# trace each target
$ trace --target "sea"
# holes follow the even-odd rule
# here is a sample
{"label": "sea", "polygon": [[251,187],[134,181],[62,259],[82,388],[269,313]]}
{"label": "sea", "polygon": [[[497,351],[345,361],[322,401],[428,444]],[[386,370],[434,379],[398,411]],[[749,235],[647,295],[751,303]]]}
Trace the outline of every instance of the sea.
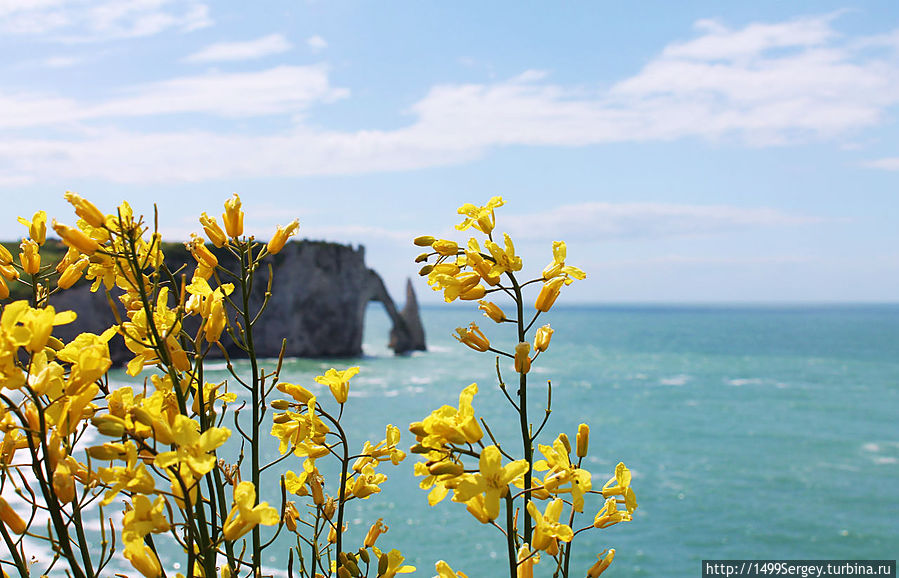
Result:
{"label": "sea", "polygon": [[[628,466],[639,505],[631,522],[578,534],[572,553],[572,576],[584,575],[600,551],[615,547],[616,557],[607,577],[698,577],[703,559],[895,559],[899,553],[899,305],[741,306],[557,306],[536,323],[549,323],[554,331],[549,349],[536,360],[529,375],[529,413],[537,426],[545,415],[548,382],[552,388],[551,412],[539,443],[548,444],[562,431],[573,441],[580,422],[591,427],[590,452],[583,465],[593,474],[594,488],[605,483],[620,460]],[[386,347],[390,320],[376,303],[368,309],[362,359],[293,360],[286,363],[283,379],[313,387],[313,377],[331,367],[360,366],[343,419],[359,442],[383,440],[385,423],[399,425],[407,446],[415,442],[406,427],[444,404],[458,406],[459,392],[473,381],[479,384],[474,406],[505,449],[520,453],[518,416],[497,385],[495,355],[471,350],[451,337],[455,328],[476,321],[496,347],[509,351],[514,345],[511,325],[497,326],[472,306],[427,306],[421,310],[429,351],[397,357]],[[399,467],[380,466],[389,475],[381,493],[349,505],[350,543],[361,542],[367,528],[378,517],[390,528],[377,542],[382,549],[399,548],[420,575],[433,576],[435,561],[442,559],[474,578],[506,575],[505,540],[496,528],[481,524],[449,498],[431,508],[411,469],[418,456],[411,454]],[[589,526],[603,499],[589,495],[584,514],[575,519],[575,528]],[[514,375],[506,363],[505,381],[514,382]],[[283,569],[283,560],[270,559],[271,566]]]}
{"label": "sea", "polygon": [[[664,305],[560,306],[541,317],[537,324],[549,323],[554,331],[549,349],[536,360],[529,375],[529,414],[537,427],[546,415],[548,383],[552,390],[550,414],[538,443],[549,444],[562,431],[573,441],[579,423],[591,427],[589,454],[582,465],[592,473],[594,488],[603,486],[621,460],[631,471],[638,505],[633,521],[578,534],[573,551],[571,576],[583,576],[602,550],[615,548],[615,560],[605,577],[699,577],[703,559],[896,559],[899,548],[899,305]],[[476,320],[497,348],[508,350],[514,345],[511,325],[499,326],[479,314],[474,305],[424,306],[421,311],[429,350],[397,357],[387,347],[390,321],[377,303],[367,309],[363,358],[285,360],[281,379],[318,391],[325,405],[330,397],[312,379],[332,367],[359,366],[342,419],[354,445],[383,440],[386,424],[395,424],[403,431],[402,447],[415,443],[407,425],[445,404],[456,406],[461,389],[476,381],[479,389],[473,404],[507,452],[520,454],[518,415],[498,387],[495,355],[471,350],[452,338],[454,329]],[[411,454],[398,466],[380,465],[388,477],[379,494],[347,505],[348,543],[360,545],[369,526],[380,517],[390,529],[377,540],[381,550],[400,549],[419,576],[434,576],[434,562],[442,559],[471,578],[507,575],[505,540],[496,528],[482,524],[448,498],[432,508],[412,471],[418,456]],[[288,540],[265,552],[266,573],[286,577]],[[589,526],[602,503],[600,496],[588,496],[584,514],[575,518],[574,528]],[[277,481],[268,481],[263,499],[278,502]],[[211,361],[209,380],[228,377],[221,366]],[[291,457],[280,468],[300,471],[301,460]],[[278,458],[275,439],[265,449],[265,458]],[[515,382],[511,367],[503,363],[505,380]],[[183,572],[173,557],[165,565]],[[535,570],[552,561],[547,556]]]}

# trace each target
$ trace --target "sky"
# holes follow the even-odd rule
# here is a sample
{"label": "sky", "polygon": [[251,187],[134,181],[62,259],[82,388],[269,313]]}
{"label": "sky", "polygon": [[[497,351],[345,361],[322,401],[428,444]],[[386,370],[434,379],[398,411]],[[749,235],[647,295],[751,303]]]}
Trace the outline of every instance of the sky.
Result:
{"label": "sky", "polygon": [[[793,303],[897,301],[899,282],[899,2],[885,1],[623,2],[561,3],[391,1],[387,2],[136,0],[0,0],[0,237],[14,240],[25,233],[15,219],[42,209],[65,223],[75,219],[62,194],[74,190],[109,213],[124,199],[149,216],[157,205],[161,230],[168,240],[187,240],[201,212],[220,215],[223,201],[236,191],[244,201],[247,231],[266,241],[276,226],[300,218],[300,237],[365,245],[367,263],[381,274],[395,299],[402,302],[406,277],[417,275],[411,238],[424,233],[467,241],[455,228],[461,203],[483,204],[496,194],[507,201],[497,212],[497,230],[511,234],[528,274],[537,274],[550,261],[552,240],[567,241],[569,263],[586,270],[588,278],[565,289],[567,303]],[[421,302],[441,300],[419,279],[415,286]]]}

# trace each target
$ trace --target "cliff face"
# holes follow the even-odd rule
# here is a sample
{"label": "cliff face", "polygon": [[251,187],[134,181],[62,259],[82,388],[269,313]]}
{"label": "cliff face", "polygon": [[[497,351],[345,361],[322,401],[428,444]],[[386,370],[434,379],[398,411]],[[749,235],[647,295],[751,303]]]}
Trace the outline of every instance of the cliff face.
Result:
{"label": "cliff face", "polygon": [[[335,244],[303,241],[290,243],[276,256],[267,258],[273,269],[272,296],[254,331],[254,339],[258,355],[264,357],[274,357],[279,354],[283,339],[287,339],[285,355],[299,357],[354,356],[361,355],[365,312],[369,301],[381,301],[393,323],[389,345],[399,354],[426,348],[416,300],[409,284],[407,288],[407,301],[403,313],[399,312],[377,273],[365,266],[363,249]],[[98,333],[115,322],[104,294],[100,291],[91,294],[87,284],[82,283],[77,287],[52,297],[51,302],[58,310],[73,309],[78,313],[78,319],[73,325],[57,327],[60,338],[67,340],[84,331]],[[251,299],[251,310],[257,310],[264,298],[268,280],[268,266],[262,266],[257,272]],[[119,336],[111,344],[114,361],[121,362],[131,358]],[[223,342],[231,354],[239,356],[240,351],[223,336]],[[187,320],[186,327],[190,330],[192,320]],[[228,315],[234,320],[233,310]]]}

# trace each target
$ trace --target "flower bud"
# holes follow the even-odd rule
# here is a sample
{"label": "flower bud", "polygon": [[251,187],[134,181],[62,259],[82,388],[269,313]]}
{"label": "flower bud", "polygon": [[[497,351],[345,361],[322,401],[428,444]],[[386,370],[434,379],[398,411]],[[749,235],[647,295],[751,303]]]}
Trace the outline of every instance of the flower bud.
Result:
{"label": "flower bud", "polygon": [[91,419],[92,423],[102,435],[106,435],[112,437],[120,437],[125,433],[126,422],[121,418],[111,415],[99,415],[101,416],[96,416]]}
{"label": "flower bud", "polygon": [[425,264],[419,271],[419,275],[421,276],[425,276],[429,274],[434,268],[434,266],[430,264]]}
{"label": "flower bud", "polygon": [[75,496],[75,489],[74,478],[69,467],[64,461],[56,465],[52,480],[52,483],[56,496],[61,503],[69,503],[73,501]]}
{"label": "flower bud", "polygon": [[520,342],[515,348],[515,352],[514,363],[515,371],[521,374],[525,374],[529,372],[531,364],[531,361],[529,357],[530,349],[530,344],[526,342]]}
{"label": "flower bud", "polygon": [[86,451],[89,456],[94,459],[104,461],[110,461],[124,458],[126,454],[123,444],[113,443],[105,443],[101,446],[96,446],[88,447]]}
{"label": "flower bud", "polygon": [[554,330],[547,324],[537,329],[535,336],[534,349],[538,352],[546,351],[549,345]]}
{"label": "flower bud", "polygon": [[455,462],[444,460],[436,462],[429,462],[427,465],[428,470],[431,475],[447,475],[458,476],[464,472],[464,468],[462,465]]}
{"label": "flower bud", "polygon": [[38,273],[40,269],[41,257],[39,251],[39,246],[34,240],[24,238],[20,246],[22,251],[19,256],[22,267],[26,274],[34,275]]}
{"label": "flower bud", "polygon": [[368,551],[364,548],[360,548],[358,552],[359,557],[367,566],[370,562],[370,557]]}
{"label": "flower bud", "polygon": [[564,277],[556,277],[544,283],[535,303],[535,308],[540,311],[545,312],[550,310],[558,296],[565,279]]}
{"label": "flower bud", "polygon": [[382,576],[386,574],[389,567],[389,559],[387,555],[383,553],[378,556],[379,560],[378,567],[378,576]]}
{"label": "flower bud", "polygon": [[91,255],[97,251],[100,247],[96,240],[91,238],[80,230],[58,223],[54,218],[53,223],[53,229],[62,239],[67,246],[72,247],[84,254]]}
{"label": "flower bud", "polygon": [[423,247],[428,246],[428,247],[432,246],[435,241],[436,241],[435,237],[427,235],[416,237],[413,241],[414,245]]}
{"label": "flower bud", "polygon": [[615,553],[615,549],[610,549],[603,552],[598,555],[598,561],[587,571],[587,578],[597,578],[607,569],[614,559]]}
{"label": "flower bud", "polygon": [[458,244],[452,240],[440,240],[434,241],[432,248],[439,254],[445,256],[453,256],[457,254],[459,249]]}
{"label": "flower bud", "polygon": [[243,226],[244,214],[241,208],[241,201],[236,192],[233,196],[224,203],[225,212],[222,216],[226,232],[229,237],[234,238],[241,236],[243,233]]}
{"label": "flower bud", "polygon": [[483,300],[479,302],[479,309],[484,311],[484,316],[489,318],[498,323],[502,322],[507,318],[500,307],[489,301]]}
{"label": "flower bud", "polygon": [[285,227],[278,225],[275,233],[267,246],[268,252],[272,254],[276,254],[281,251],[289,238],[295,234],[299,228],[299,222],[297,218]]}
{"label": "flower bud", "polygon": [[91,227],[102,227],[106,220],[105,216],[93,203],[70,191],[67,191],[64,196],[66,201],[73,205],[76,214],[87,222]]}
{"label": "flower bud", "polygon": [[89,264],[88,258],[81,258],[66,268],[58,279],[57,284],[61,289],[69,289],[82,277],[84,268]]}
{"label": "flower bud", "polygon": [[414,422],[409,425],[409,431],[417,436],[423,437],[428,435],[426,431],[422,422]]}
{"label": "flower bud", "polygon": [[428,253],[422,253],[415,258],[414,262],[417,263],[423,262],[427,260],[430,254]]}
{"label": "flower bud", "polygon": [[581,458],[585,457],[588,453],[589,437],[589,427],[587,424],[583,423],[578,426],[576,441],[577,446],[576,455]]}
{"label": "flower bud", "polygon": [[0,497],[0,521],[13,532],[21,535],[27,530],[26,522],[12,509],[4,498]]}
{"label": "flower bud", "polygon": [[217,223],[214,217],[209,217],[204,211],[199,218],[199,222],[203,227],[206,234],[215,247],[220,248],[226,244],[227,244],[227,237]]}
{"label": "flower bud", "polygon": [[269,404],[271,408],[282,411],[289,409],[291,403],[287,400],[279,399],[273,401]]}
{"label": "flower bud", "polygon": [[0,264],[0,275],[7,280],[11,281],[15,280],[19,278],[19,274],[17,270],[10,264]]}
{"label": "flower bud", "polygon": [[0,275],[0,299],[5,299],[9,297],[10,293],[9,288],[4,278]]}
{"label": "flower bud", "polygon": [[0,244],[0,265],[9,265],[13,262],[13,257],[10,252],[4,245]]}
{"label": "flower bud", "polygon": [[571,450],[571,446],[570,441],[566,433],[560,433],[558,437],[562,443],[566,450],[566,451],[570,456]]}

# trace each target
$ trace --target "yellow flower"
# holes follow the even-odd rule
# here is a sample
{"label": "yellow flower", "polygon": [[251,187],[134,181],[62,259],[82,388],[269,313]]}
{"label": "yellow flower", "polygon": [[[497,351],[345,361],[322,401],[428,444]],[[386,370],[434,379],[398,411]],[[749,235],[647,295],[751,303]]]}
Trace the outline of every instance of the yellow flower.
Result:
{"label": "yellow flower", "polygon": [[471,238],[468,243],[466,253],[465,251],[466,264],[472,268],[489,286],[496,286],[500,280],[499,274],[493,274],[493,267],[494,263],[485,259],[481,252],[480,246],[475,238]]}
{"label": "yellow flower", "polygon": [[615,498],[611,497],[606,500],[604,507],[596,514],[594,521],[594,527],[599,528],[605,528],[623,521],[632,521],[632,514],[625,510],[618,510],[617,507],[618,504]]}
{"label": "yellow flower", "polygon": [[435,289],[444,288],[444,300],[448,303],[453,301],[457,298],[470,301],[479,299],[485,296],[486,288],[480,282],[481,278],[476,272],[467,272],[454,275],[439,275],[429,276],[429,281],[433,279],[435,283]]}
{"label": "yellow flower", "polygon": [[389,423],[386,428],[385,439],[373,447],[369,441],[365,442],[360,456],[353,465],[353,470],[358,472],[362,470],[365,465],[372,464],[376,465],[387,460],[391,461],[394,465],[398,465],[405,457],[405,453],[396,447],[400,440],[400,433],[399,428]]}
{"label": "yellow flower", "polygon": [[573,279],[582,280],[586,278],[586,274],[579,268],[565,265],[567,249],[565,243],[561,241],[555,241],[553,244],[553,261],[543,270],[542,275],[543,279],[547,281],[558,276],[563,276],[565,280],[566,285],[571,283]]}
{"label": "yellow flower", "polygon": [[166,517],[166,503],[163,497],[159,496],[151,503],[150,499],[143,495],[137,494],[132,497],[131,508],[125,512],[122,522],[122,540],[128,548],[136,544],[143,544],[144,538],[150,533],[162,533],[170,530],[170,524]]}
{"label": "yellow flower", "polygon": [[386,475],[380,473],[376,473],[372,465],[366,465],[359,474],[357,474],[351,490],[353,496],[358,498],[365,499],[373,494],[381,491],[379,485],[387,479]]}
{"label": "yellow flower", "polygon": [[211,452],[223,444],[230,437],[231,433],[227,428],[211,427],[201,434],[199,423],[183,415],[176,415],[172,429],[172,434],[176,446],[176,450],[161,453],[156,456],[155,463],[158,467],[167,468],[178,465],[188,470],[196,477],[200,477],[206,474],[215,466],[216,458]]}
{"label": "yellow flower", "polygon": [[94,204],[87,200],[72,192],[67,191],[64,196],[67,201],[75,207],[75,213],[84,220],[92,227],[102,227],[106,221],[106,217]]}
{"label": "yellow flower", "polygon": [[522,374],[526,374],[529,372],[531,364],[531,360],[529,356],[530,350],[530,344],[526,342],[522,342],[515,346],[514,366],[516,372]]}
{"label": "yellow flower", "polygon": [[537,352],[542,352],[547,350],[554,332],[552,328],[547,324],[537,329],[535,336],[534,349]]}
{"label": "yellow flower", "polygon": [[526,460],[516,460],[502,467],[500,450],[494,445],[483,448],[479,461],[479,472],[461,481],[455,491],[453,501],[465,503],[479,495],[484,495],[484,505],[487,518],[492,521],[499,515],[500,501],[509,491],[508,485],[528,471],[528,464]]}
{"label": "yellow flower", "polygon": [[459,397],[459,409],[446,405],[434,411],[422,421],[421,427],[425,434],[421,442],[427,448],[438,449],[449,443],[455,444],[476,443],[484,436],[475,416],[472,404],[473,397],[478,391],[477,383],[472,383],[463,390]]}
{"label": "yellow flower", "polygon": [[206,234],[209,239],[218,249],[227,244],[227,237],[217,223],[214,217],[209,217],[204,211],[199,218],[199,222],[203,227]]}
{"label": "yellow flower", "polygon": [[30,222],[22,217],[18,217],[18,222],[28,228],[30,238],[39,245],[43,245],[46,239],[46,229],[47,215],[45,211],[37,211]]}
{"label": "yellow flower", "polygon": [[159,578],[162,574],[162,569],[159,561],[156,555],[150,547],[142,543],[137,543],[131,548],[126,548],[123,554],[125,558],[129,560],[133,567],[137,570],[146,578]]}
{"label": "yellow flower", "polygon": [[318,376],[314,378],[316,382],[329,387],[338,404],[342,404],[346,402],[348,397],[349,380],[359,372],[359,367],[351,367],[342,371],[332,368],[327,371],[324,376]]}
{"label": "yellow flower", "polygon": [[260,524],[265,525],[273,525],[278,524],[280,517],[278,511],[264,502],[254,506],[256,498],[256,489],[252,482],[242,480],[233,490],[233,506],[223,526],[223,533],[226,540],[232,541],[236,540]]}
{"label": "yellow flower", "polygon": [[109,504],[120,491],[124,490],[132,493],[149,494],[155,492],[155,482],[153,476],[147,471],[143,462],[138,463],[138,455],[136,446],[130,440],[124,444],[124,448],[126,465],[107,468],[100,468],[97,472],[100,479],[109,486],[100,505],[105,506]]}
{"label": "yellow flower", "polygon": [[498,323],[503,322],[506,318],[504,313],[496,304],[482,299],[479,303],[479,309],[484,311],[484,316],[489,318]]}
{"label": "yellow flower", "polygon": [[67,246],[74,248],[83,254],[92,255],[101,247],[98,242],[79,230],[59,223],[54,219],[52,223],[53,228]]}
{"label": "yellow flower", "polygon": [[10,252],[4,245],[0,244],[0,265],[9,265],[13,262],[13,257]]}
{"label": "yellow flower", "polygon": [[39,245],[34,241],[30,239],[23,239],[21,246],[20,261],[23,269],[27,274],[34,275],[38,273],[40,269],[41,257],[39,253]]}
{"label": "yellow flower", "polygon": [[407,565],[401,565],[405,558],[398,549],[392,549],[389,553],[384,554],[374,546],[373,550],[378,557],[379,561],[377,574],[379,578],[393,578],[398,574],[412,573],[417,569],[413,566]]}
{"label": "yellow flower", "polygon": [[471,323],[467,329],[460,327],[456,329],[456,335],[452,336],[458,341],[479,352],[486,352],[490,347],[490,342],[475,323]]}
{"label": "yellow flower", "polygon": [[297,402],[305,404],[315,397],[314,394],[304,387],[300,385],[281,382],[277,384],[277,389],[282,392],[292,396]]}
{"label": "yellow flower", "polygon": [[281,251],[289,238],[295,234],[299,228],[299,222],[297,218],[285,227],[278,225],[275,233],[267,246],[268,252],[272,254],[276,254]]}
{"label": "yellow flower", "polygon": [[437,576],[434,578],[468,578],[466,574],[462,572],[455,572],[449,565],[449,564],[442,560],[435,563],[435,568],[437,572]]}
{"label": "yellow flower", "polygon": [[225,202],[225,212],[222,216],[226,231],[228,236],[232,238],[237,238],[243,234],[243,226],[244,214],[241,208],[241,201],[236,192],[232,197]]}
{"label": "yellow flower", "polygon": [[383,518],[379,518],[370,528],[365,537],[363,547],[369,548],[375,545],[376,541],[382,533],[386,533],[390,528],[382,523]]}
{"label": "yellow flower", "polygon": [[618,495],[622,496],[628,513],[632,513],[637,507],[634,491],[630,488],[631,474],[629,470],[622,461],[616,467],[615,476],[609,480],[603,487],[602,492],[603,497],[608,498],[612,496]]}
{"label": "yellow flower", "polygon": [[498,244],[489,240],[485,242],[485,246],[490,252],[494,259],[494,263],[490,274],[496,276],[506,272],[512,272],[521,270],[522,266],[522,259],[515,255],[515,251],[513,242],[508,234],[504,234],[505,249],[500,248]]}
{"label": "yellow flower", "polygon": [[561,277],[556,277],[544,283],[535,303],[535,308],[540,311],[545,312],[550,310],[558,296],[561,288],[565,282],[565,278]]}
{"label": "yellow flower", "polygon": [[489,235],[495,227],[495,218],[494,209],[505,204],[501,196],[493,196],[484,207],[479,207],[469,203],[464,204],[457,209],[458,214],[465,215],[467,218],[460,224],[455,226],[457,230],[464,230],[472,226],[483,233]]}
{"label": "yellow flower", "polygon": [[517,558],[518,563],[517,570],[517,578],[533,578],[533,567],[540,562],[540,557],[537,551],[531,552],[529,544],[525,543],[519,548]]}
{"label": "yellow flower", "polygon": [[615,549],[608,549],[610,550],[604,551],[597,556],[598,560],[588,571],[587,578],[597,578],[607,569],[614,559],[615,553]]}
{"label": "yellow flower", "polygon": [[[547,491],[553,494],[564,493],[571,493],[574,510],[579,512],[583,511],[584,495],[592,489],[592,477],[588,471],[578,467],[570,462],[569,451],[565,444],[566,439],[562,433],[550,446],[540,444],[538,448],[546,459],[534,462],[534,470],[539,472],[549,470],[544,477],[544,486]],[[561,487],[568,483],[572,485],[568,488]]]}
{"label": "yellow flower", "polygon": [[533,533],[532,545],[536,549],[545,551],[549,554],[555,556],[558,552],[558,539],[569,543],[573,537],[573,532],[570,527],[558,521],[564,506],[563,500],[557,498],[547,505],[545,513],[541,514],[534,502],[528,502],[527,510],[536,523]]}
{"label": "yellow flower", "polygon": [[213,269],[218,265],[218,260],[215,256],[205,245],[205,239],[194,234],[191,234],[191,241],[185,244],[185,247],[189,250],[196,261],[208,268]]}
{"label": "yellow flower", "polygon": [[57,282],[58,287],[64,289],[68,289],[71,287],[82,277],[84,269],[89,265],[89,260],[87,257],[83,257],[66,267]]}

